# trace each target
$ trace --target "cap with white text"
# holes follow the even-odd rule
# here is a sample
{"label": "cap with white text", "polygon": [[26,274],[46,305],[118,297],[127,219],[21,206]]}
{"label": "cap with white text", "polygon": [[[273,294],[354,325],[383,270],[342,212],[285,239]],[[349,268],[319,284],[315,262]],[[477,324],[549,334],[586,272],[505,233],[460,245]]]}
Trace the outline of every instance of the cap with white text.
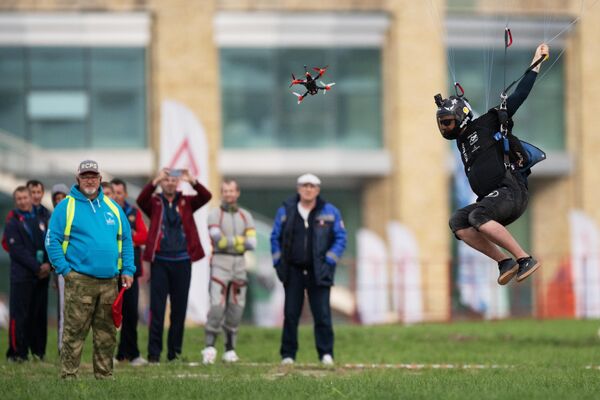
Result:
{"label": "cap with white text", "polygon": [[88,172],[99,174],[98,162],[91,160],[85,160],[80,163],[78,168],[77,171],[77,175],[80,175],[84,173],[90,173]]}

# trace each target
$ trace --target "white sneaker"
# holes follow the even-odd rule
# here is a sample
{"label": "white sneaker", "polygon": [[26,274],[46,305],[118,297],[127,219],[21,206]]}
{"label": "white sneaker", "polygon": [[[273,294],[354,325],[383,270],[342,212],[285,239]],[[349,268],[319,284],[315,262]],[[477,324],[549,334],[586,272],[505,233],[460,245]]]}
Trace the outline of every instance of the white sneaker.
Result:
{"label": "white sneaker", "polygon": [[226,351],[223,355],[222,360],[227,363],[233,363],[239,361],[239,357],[238,356],[234,350],[228,350],[230,351]]}
{"label": "white sneaker", "polygon": [[142,357],[140,356],[137,357],[130,361],[130,365],[135,367],[139,366],[143,366],[148,364],[148,361]]}
{"label": "white sneaker", "polygon": [[326,366],[332,366],[334,365],[334,361],[331,355],[330,354],[326,354],[322,357],[321,362],[322,364]]}
{"label": "white sneaker", "polygon": [[293,358],[290,357],[286,357],[282,359],[281,364],[284,365],[292,365],[296,362],[295,361]]}
{"label": "white sneaker", "polygon": [[215,361],[217,356],[217,352],[216,348],[215,348],[211,346],[204,348],[201,353],[203,358],[203,364],[207,365],[210,364],[214,364]]}

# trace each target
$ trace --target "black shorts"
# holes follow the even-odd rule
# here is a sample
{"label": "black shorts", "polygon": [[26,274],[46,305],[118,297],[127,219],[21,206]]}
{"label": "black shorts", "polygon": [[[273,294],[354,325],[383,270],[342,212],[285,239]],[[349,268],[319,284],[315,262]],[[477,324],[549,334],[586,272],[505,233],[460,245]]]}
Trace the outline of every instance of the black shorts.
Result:
{"label": "black shorts", "polygon": [[528,204],[528,192],[524,178],[518,177],[508,170],[500,187],[494,190],[484,197],[476,202],[458,210],[453,214],[449,222],[452,232],[471,227],[477,229],[486,222],[493,220],[505,226],[513,222],[521,216],[526,209]]}

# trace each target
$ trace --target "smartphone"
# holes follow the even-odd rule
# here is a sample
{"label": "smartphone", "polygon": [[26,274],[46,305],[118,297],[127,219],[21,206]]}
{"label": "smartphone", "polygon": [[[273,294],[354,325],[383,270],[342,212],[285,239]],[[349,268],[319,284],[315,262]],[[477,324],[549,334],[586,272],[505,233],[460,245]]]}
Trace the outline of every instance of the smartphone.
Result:
{"label": "smartphone", "polygon": [[174,177],[180,177],[182,174],[182,169],[171,169],[169,172],[169,176]]}

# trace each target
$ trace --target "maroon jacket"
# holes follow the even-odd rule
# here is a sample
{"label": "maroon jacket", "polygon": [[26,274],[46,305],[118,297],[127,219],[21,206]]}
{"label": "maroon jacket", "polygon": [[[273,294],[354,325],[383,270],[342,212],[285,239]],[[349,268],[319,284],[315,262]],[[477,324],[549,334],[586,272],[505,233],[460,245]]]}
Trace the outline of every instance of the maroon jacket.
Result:
{"label": "maroon jacket", "polygon": [[[192,262],[202,259],[205,255],[193,217],[193,213],[208,202],[212,197],[211,193],[198,181],[193,187],[197,193],[195,196],[185,195],[180,195],[177,207],[181,217],[184,232],[187,239],[187,249]],[[143,255],[143,260],[152,262],[159,245],[162,235],[163,202],[159,194],[154,194],[156,187],[151,181],[142,190],[137,199],[137,203],[140,208],[150,219],[150,226]]]}

